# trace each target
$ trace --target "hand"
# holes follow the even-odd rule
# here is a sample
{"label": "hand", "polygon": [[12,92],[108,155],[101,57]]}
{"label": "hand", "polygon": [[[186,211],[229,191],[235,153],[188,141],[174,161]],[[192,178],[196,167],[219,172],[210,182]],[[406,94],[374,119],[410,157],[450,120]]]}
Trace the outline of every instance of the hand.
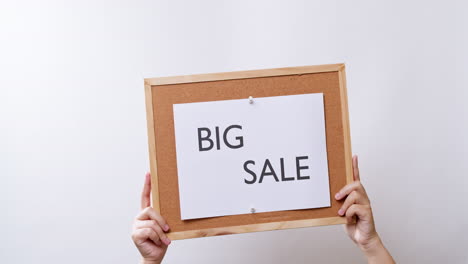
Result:
{"label": "hand", "polygon": [[146,174],[145,182],[141,197],[141,211],[135,218],[133,227],[132,238],[137,248],[142,256],[142,263],[147,264],[161,263],[162,260],[166,253],[168,247],[171,242],[171,240],[164,234],[170,229],[164,218],[151,207],[150,208],[151,202],[150,198],[151,190],[151,178],[149,173]]}
{"label": "hand", "polygon": [[384,246],[379,236],[376,231],[370,201],[364,188],[360,181],[360,179],[357,156],[353,156],[352,162],[353,164],[353,174],[354,182],[347,185],[340,190],[334,197],[338,200],[346,198],[338,213],[341,216],[345,216],[347,220],[347,224],[345,225],[345,229],[348,235],[360,248],[365,254],[369,263],[394,263],[393,259]]}

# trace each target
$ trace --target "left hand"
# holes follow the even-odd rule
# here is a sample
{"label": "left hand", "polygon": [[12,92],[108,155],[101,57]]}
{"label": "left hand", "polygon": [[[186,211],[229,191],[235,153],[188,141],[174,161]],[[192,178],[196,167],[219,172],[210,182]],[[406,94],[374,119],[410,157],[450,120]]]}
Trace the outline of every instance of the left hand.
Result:
{"label": "left hand", "polygon": [[150,206],[151,202],[150,196],[151,192],[151,179],[149,173],[146,175],[145,182],[141,198],[141,211],[135,219],[132,235],[133,240],[142,257],[141,263],[148,264],[158,264],[162,262],[171,241],[165,233],[169,231],[169,227],[163,217],[155,210]]}

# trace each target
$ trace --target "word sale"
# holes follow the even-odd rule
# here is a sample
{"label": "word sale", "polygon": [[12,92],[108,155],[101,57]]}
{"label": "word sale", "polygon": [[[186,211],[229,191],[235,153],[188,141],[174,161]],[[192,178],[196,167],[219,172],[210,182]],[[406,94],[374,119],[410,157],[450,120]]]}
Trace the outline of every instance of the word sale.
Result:
{"label": "word sale", "polygon": [[[300,171],[308,170],[310,166],[301,165],[301,161],[306,161],[309,156],[297,156],[295,159],[296,175],[290,176],[285,175],[285,165],[284,158],[280,158],[278,162],[274,166],[268,158],[261,162],[263,165],[256,167],[257,163],[253,160],[248,160],[244,162],[243,167],[244,170],[247,174],[243,181],[247,184],[261,183],[265,180],[273,179],[275,182],[284,181],[305,180],[310,179],[310,176],[304,175]],[[229,142],[228,135],[232,131],[236,129],[238,133],[243,130],[241,125],[231,125],[224,129],[224,131],[220,131],[220,127],[216,126],[213,133],[211,129],[206,127],[198,128],[198,148],[200,152],[214,150],[212,149],[220,150],[223,144],[226,148],[237,149],[244,147],[244,138],[240,134],[234,137],[234,142]]]}

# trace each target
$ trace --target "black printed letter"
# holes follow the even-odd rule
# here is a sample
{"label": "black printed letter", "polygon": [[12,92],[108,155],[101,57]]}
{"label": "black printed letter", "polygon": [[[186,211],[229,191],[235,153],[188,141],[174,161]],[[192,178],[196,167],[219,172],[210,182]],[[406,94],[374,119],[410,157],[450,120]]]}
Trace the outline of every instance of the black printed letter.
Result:
{"label": "black printed letter", "polygon": [[238,125],[232,125],[228,127],[227,127],[224,132],[223,137],[225,145],[229,147],[230,148],[235,149],[243,147],[243,138],[242,136],[238,136],[234,138],[237,139],[239,143],[240,144],[234,145],[230,144],[227,140],[227,133],[228,133],[230,129],[234,128],[238,128],[238,129],[242,130],[242,126]]}
{"label": "black printed letter", "polygon": [[[262,183],[264,176],[272,176],[274,177],[276,182],[278,182],[279,181],[275,172],[272,167],[271,163],[270,163],[269,159],[266,159],[265,162],[260,178],[259,183]],[[267,167],[268,167],[270,172],[266,172]]]}
{"label": "black printed letter", "polygon": [[[211,133],[210,129],[208,128],[198,128],[198,139],[199,151],[207,151],[212,149],[214,144],[213,140],[210,139]],[[202,141],[208,141],[209,143],[209,147],[203,148],[202,143]],[[206,131],[207,133],[206,137],[201,137],[202,131]]]}
{"label": "black printed letter", "polygon": [[299,156],[301,157],[296,157],[296,164],[297,176],[297,180],[301,180],[310,179],[310,176],[301,176],[300,174],[300,170],[307,169],[310,167],[306,166],[300,166],[300,160],[307,159],[308,159],[308,156]]}
{"label": "black printed letter", "polygon": [[256,174],[248,168],[247,167],[248,164],[252,164],[255,165],[255,162],[253,160],[249,160],[244,163],[244,170],[248,173],[252,175],[252,179],[253,180],[249,181],[246,179],[244,179],[245,183],[247,184],[251,184],[255,183],[256,179]]}

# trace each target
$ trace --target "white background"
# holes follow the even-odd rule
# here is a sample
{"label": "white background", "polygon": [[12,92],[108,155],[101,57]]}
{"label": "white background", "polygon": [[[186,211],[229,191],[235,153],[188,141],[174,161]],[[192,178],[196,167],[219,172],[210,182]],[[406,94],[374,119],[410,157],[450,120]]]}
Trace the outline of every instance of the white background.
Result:
{"label": "white background", "polygon": [[[194,103],[177,104],[173,105],[177,163],[177,170],[181,216],[182,220],[198,218],[242,214],[250,214],[253,207],[256,212],[266,212],[325,207],[330,207],[330,191],[326,145],[324,106],[323,93],[254,98],[253,103],[249,103],[249,99],[228,100]],[[211,144],[205,139],[200,143],[207,149],[200,151],[198,128],[209,128]],[[227,132],[227,143],[241,147],[233,149],[224,144],[223,136]],[[299,167],[303,167],[299,174],[309,178],[298,180],[297,171]],[[268,158],[269,162],[265,170],[269,175],[262,178],[262,172]],[[217,144],[216,126],[219,130],[219,150]],[[206,138],[209,133],[205,130],[200,136]],[[230,130],[226,129],[233,125],[241,126]],[[297,156],[306,158],[296,162]],[[291,181],[280,181],[284,176]],[[282,157],[284,166],[279,165]],[[244,179],[254,182],[247,184]],[[253,164],[246,163],[249,159]]]}
{"label": "white background", "polygon": [[[353,152],[360,154],[362,179],[371,197],[378,231],[399,263],[466,263],[468,254],[467,179],[468,122],[467,118],[468,56],[468,4],[464,1],[232,1],[37,1],[1,0],[0,9],[0,263],[136,263],[139,256],[130,239],[130,225],[139,208],[139,195],[144,176],[149,167],[148,160],[143,78],[150,77],[345,62],[347,66],[347,76]],[[360,252],[344,234],[341,225],[178,241],[172,244],[166,257],[167,263],[359,263],[363,260]]]}

